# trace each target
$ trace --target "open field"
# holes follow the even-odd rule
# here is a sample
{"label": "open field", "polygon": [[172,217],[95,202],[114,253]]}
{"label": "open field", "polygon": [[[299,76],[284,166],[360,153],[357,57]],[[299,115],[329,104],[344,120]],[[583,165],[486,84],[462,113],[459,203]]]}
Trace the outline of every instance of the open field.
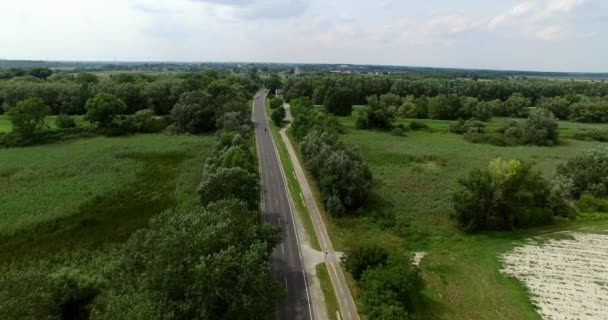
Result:
{"label": "open field", "polygon": [[[360,243],[375,243],[391,250],[404,248],[411,251],[424,251],[428,254],[421,262],[426,288],[424,294],[427,302],[419,308],[424,319],[540,319],[525,287],[517,280],[506,276],[500,272],[502,265],[499,256],[512,248],[516,242],[540,233],[573,228],[606,222],[608,217],[596,217],[597,221],[592,222],[584,217],[575,222],[559,222],[546,228],[509,232],[490,232],[472,235],[462,233],[450,217],[452,210],[450,195],[457,187],[457,180],[473,169],[486,167],[491,160],[497,157],[508,159],[515,158],[535,163],[535,167],[549,177],[553,175],[556,165],[586,149],[604,144],[565,139],[564,144],[556,147],[500,147],[468,143],[460,136],[437,130],[433,132],[408,132],[408,137],[399,137],[383,132],[354,130],[355,116],[339,119],[347,128],[347,133],[341,139],[360,148],[374,175],[374,189],[368,204],[356,216],[330,220],[330,234],[338,250],[345,250]],[[436,122],[434,127],[449,126],[448,121]]]}
{"label": "open field", "polygon": [[[0,133],[6,133],[11,132],[13,127],[11,122],[9,116],[5,115],[0,115]],[[73,116],[74,119],[77,125],[81,127],[86,127],[91,126],[90,122],[84,119],[84,116]],[[56,116],[46,116],[46,123],[49,128],[55,128],[57,127],[55,123],[56,119]]]}
{"label": "open field", "polygon": [[583,233],[560,233],[547,237],[534,238],[503,255],[504,267],[503,272],[520,280],[529,288],[532,300],[545,320],[570,319],[592,320],[608,318],[608,270],[605,265],[608,260],[608,235]]}
{"label": "open field", "polygon": [[0,150],[0,216],[0,260],[4,261],[31,256],[45,256],[49,254],[93,248],[107,243],[124,241],[133,231],[144,226],[152,215],[178,204],[186,206],[196,204],[194,193],[200,179],[201,170],[200,165],[212,147],[212,137],[188,136],[138,135],[128,137],[83,139],[69,143],[32,147]]}

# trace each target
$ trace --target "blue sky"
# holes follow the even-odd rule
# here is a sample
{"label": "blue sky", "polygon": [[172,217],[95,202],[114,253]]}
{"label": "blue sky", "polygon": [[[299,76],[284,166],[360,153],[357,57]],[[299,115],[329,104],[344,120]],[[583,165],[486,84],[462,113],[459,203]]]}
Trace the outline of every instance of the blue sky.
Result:
{"label": "blue sky", "polygon": [[387,64],[421,66],[560,71],[581,71],[608,72],[608,1],[604,0],[428,0],[422,1],[400,0],[352,1],[338,0],[144,0],[0,0],[0,59],[100,60],[175,61],[234,61]]}

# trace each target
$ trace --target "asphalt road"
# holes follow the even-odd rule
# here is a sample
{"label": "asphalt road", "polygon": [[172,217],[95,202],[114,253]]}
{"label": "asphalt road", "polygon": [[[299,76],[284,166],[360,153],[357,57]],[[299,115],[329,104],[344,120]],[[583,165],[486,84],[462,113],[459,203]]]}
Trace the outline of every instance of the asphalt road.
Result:
{"label": "asphalt road", "polygon": [[271,259],[273,270],[276,278],[284,287],[286,291],[286,297],[278,304],[274,315],[274,319],[312,319],[311,301],[297,233],[292,208],[288,198],[285,180],[266,115],[264,105],[267,91],[259,91],[254,98],[253,119],[255,123],[255,134],[262,179],[263,205],[264,221],[282,229],[283,241],[276,247]]}

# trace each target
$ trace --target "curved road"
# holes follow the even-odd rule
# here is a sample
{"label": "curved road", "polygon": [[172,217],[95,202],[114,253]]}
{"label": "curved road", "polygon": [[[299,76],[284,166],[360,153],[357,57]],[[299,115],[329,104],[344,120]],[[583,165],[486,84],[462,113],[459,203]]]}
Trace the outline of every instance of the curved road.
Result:
{"label": "curved road", "polygon": [[282,229],[282,242],[275,250],[271,259],[273,269],[276,279],[285,287],[286,295],[284,299],[280,301],[274,314],[274,319],[312,319],[312,309],[307,277],[305,271],[293,214],[292,205],[289,200],[283,172],[274,143],[265,112],[265,102],[267,91],[259,91],[254,98],[253,119],[255,123],[255,129],[256,143],[262,179],[263,207],[264,221]]}

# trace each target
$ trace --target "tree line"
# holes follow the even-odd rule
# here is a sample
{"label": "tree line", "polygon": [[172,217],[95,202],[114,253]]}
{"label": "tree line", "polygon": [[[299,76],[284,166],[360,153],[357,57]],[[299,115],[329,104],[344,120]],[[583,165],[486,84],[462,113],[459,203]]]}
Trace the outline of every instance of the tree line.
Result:
{"label": "tree line", "polygon": [[366,201],[371,188],[372,174],[367,164],[357,150],[341,142],[337,135],[342,130],[336,119],[317,109],[309,99],[304,98],[291,101],[291,109],[294,119],[292,125],[294,135],[299,144],[305,164],[312,174],[318,181],[323,195],[325,207],[331,214],[339,216],[358,208]]}
{"label": "tree line", "polygon": [[459,79],[403,79],[387,76],[367,76],[363,75],[343,76],[325,76],[315,75],[291,77],[285,81],[285,95],[286,101],[298,97],[310,97],[315,104],[325,106],[328,111],[337,115],[350,115],[353,104],[370,104],[370,97],[388,97],[387,116],[401,116],[411,118],[426,118],[448,120],[476,118],[480,120],[487,120],[492,116],[526,117],[531,107],[537,107],[549,110],[559,119],[583,122],[608,122],[608,84],[603,82],[533,80],[521,79],[479,81]]}

